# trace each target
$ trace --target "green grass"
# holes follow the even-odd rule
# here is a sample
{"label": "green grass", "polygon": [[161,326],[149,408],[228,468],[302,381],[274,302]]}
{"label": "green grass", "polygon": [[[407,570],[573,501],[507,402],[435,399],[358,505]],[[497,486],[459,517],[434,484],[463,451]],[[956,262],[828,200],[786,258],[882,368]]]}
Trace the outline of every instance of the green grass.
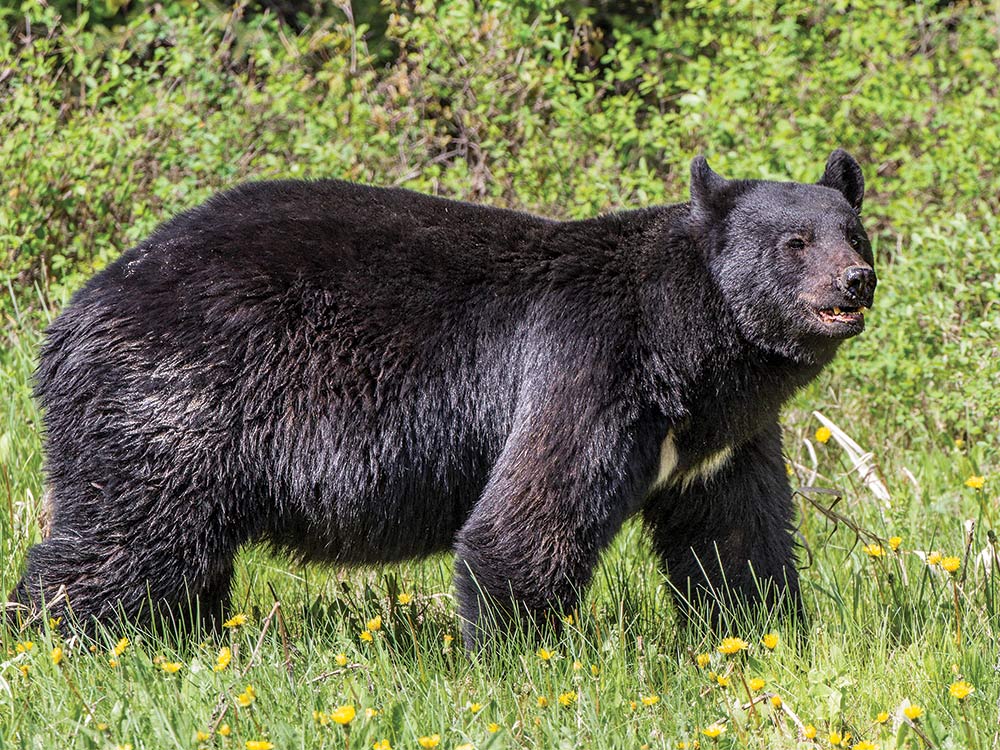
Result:
{"label": "green grass", "polygon": [[[998,577],[973,563],[996,524],[996,456],[983,441],[962,445],[917,434],[904,444],[880,431],[877,402],[856,414],[865,387],[850,374],[859,346],[849,344],[829,375],[801,396],[785,418],[787,451],[799,485],[807,481],[843,494],[834,510],[846,519],[835,525],[803,496],[800,500],[804,590],[810,622],[803,642],[771,622],[734,631],[751,643],[747,654],[732,661],[715,652],[719,636],[678,633],[669,594],[638,524],[629,524],[605,557],[572,627],[542,645],[517,637],[492,655],[470,659],[460,645],[448,557],[381,569],[336,569],[297,566],[250,548],[239,558],[233,609],[248,614],[248,623],[216,641],[154,636],[125,626],[109,633],[96,651],[62,642],[48,628],[3,636],[0,669],[0,747],[144,748],[244,748],[247,741],[267,739],[277,748],[368,747],[385,738],[396,748],[418,747],[418,737],[440,734],[442,747],[676,747],[678,742],[713,743],[698,731],[718,721],[727,724],[719,746],[801,747],[797,729],[787,713],[762,705],[748,716],[743,679],[761,678],[804,723],[814,725],[823,748],[832,730],[888,747],[903,746],[996,746]],[[0,490],[0,585],[7,591],[18,577],[26,549],[36,538],[42,478],[38,412],[30,400],[29,377],[40,339],[38,323],[15,316],[8,320],[0,362]],[[891,508],[883,508],[857,478],[836,442],[815,443],[812,408],[861,428],[851,435],[874,455],[892,495]],[[899,553],[869,559],[849,525],[903,540]],[[964,560],[955,578],[923,562],[913,550],[937,550]],[[313,718],[346,703],[358,710],[349,730]],[[962,677],[977,689],[962,705],[948,694],[948,685]],[[906,700],[923,707],[917,734],[900,712]],[[380,615],[383,623],[370,644],[359,640],[368,620]],[[213,671],[219,648],[231,647],[233,660],[224,671]],[[773,654],[759,643],[767,628],[783,636]],[[983,492],[963,486],[973,473],[987,474]],[[131,643],[111,667],[111,649],[122,635]],[[251,706],[241,708],[237,699],[249,683],[257,695]],[[711,675],[732,670],[726,689],[712,682]],[[963,639],[955,643],[955,588]],[[49,653],[58,644],[65,651],[60,665],[53,664]],[[977,522],[967,550],[963,520]],[[184,665],[173,675],[159,668],[162,660]],[[712,664],[700,669],[694,656],[712,652]],[[833,495],[804,493],[829,507]],[[572,691],[577,699],[563,707],[557,698]],[[536,655],[540,645],[554,653],[548,662]],[[405,607],[395,601],[401,591],[414,597]],[[214,730],[211,739],[198,743],[195,732]],[[819,461],[814,465],[804,441],[813,443]],[[18,654],[17,643],[32,640],[32,650]],[[884,725],[874,720],[881,710],[891,715]],[[217,733],[224,723],[232,729],[228,738]],[[346,654],[347,666],[338,667],[336,654]],[[279,601],[281,617],[268,616]]]}

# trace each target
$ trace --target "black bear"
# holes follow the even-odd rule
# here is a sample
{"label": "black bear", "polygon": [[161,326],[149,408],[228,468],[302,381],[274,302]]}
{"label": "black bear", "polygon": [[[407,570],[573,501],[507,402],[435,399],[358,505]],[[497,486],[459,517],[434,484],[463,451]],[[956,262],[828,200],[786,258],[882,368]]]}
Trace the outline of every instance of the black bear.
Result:
{"label": "black bear", "polygon": [[172,220],[90,280],[48,329],[36,376],[36,394],[44,411],[49,530],[29,553],[26,572],[11,599],[87,625],[123,615],[145,621],[158,608],[217,617],[226,607],[234,556],[242,545],[264,542],[313,562],[384,563],[454,549],[461,614],[467,643],[572,609],[600,555],[627,518],[641,512],[676,589],[698,601],[798,602],[791,527],[793,511],[778,422],[780,405],[831,360],[841,340],[861,333],[876,283],[870,244],[859,218],[865,184],[856,160],[837,149],[818,184],[723,179],[699,156],[691,165],[691,202],[563,222],[522,213],[333,180],[243,184]]}

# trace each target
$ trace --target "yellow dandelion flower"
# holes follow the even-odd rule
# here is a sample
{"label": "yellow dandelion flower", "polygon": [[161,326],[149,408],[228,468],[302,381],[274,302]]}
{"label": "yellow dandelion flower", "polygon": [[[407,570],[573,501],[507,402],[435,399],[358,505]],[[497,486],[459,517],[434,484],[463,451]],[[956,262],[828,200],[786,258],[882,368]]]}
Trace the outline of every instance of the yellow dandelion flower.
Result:
{"label": "yellow dandelion flower", "polygon": [[62,620],[62,616],[57,618],[49,618],[48,623],[50,629],[54,629],[58,628]]}
{"label": "yellow dandelion flower", "polygon": [[450,645],[454,639],[454,636],[450,634],[445,634],[442,636],[444,644],[446,647]]}
{"label": "yellow dandelion flower", "polygon": [[965,486],[976,490],[980,490],[984,487],[985,481],[985,477],[973,475],[968,478],[965,482]]}
{"label": "yellow dandelion flower", "polygon": [[209,733],[201,730],[197,730],[195,738],[197,742],[204,742],[210,739],[213,736]]}
{"label": "yellow dandelion flower", "polygon": [[539,708],[544,708],[548,706],[548,700],[546,696],[538,696],[537,700],[537,704]]}
{"label": "yellow dandelion flower", "polygon": [[924,711],[920,705],[912,704],[905,708],[903,712],[906,717],[912,721],[917,721],[924,713]]}
{"label": "yellow dandelion flower", "polygon": [[834,731],[829,734],[828,739],[829,743],[832,747],[836,747],[842,744],[843,739],[842,735],[838,732]]}
{"label": "yellow dandelion flower", "polygon": [[961,565],[961,561],[959,557],[955,556],[949,556],[943,558],[940,563],[941,567],[948,573],[954,573],[958,571]]}
{"label": "yellow dandelion flower", "polygon": [[762,643],[767,649],[773,651],[778,645],[780,640],[778,634],[773,632],[765,634],[762,638]]}
{"label": "yellow dandelion flower", "polygon": [[865,740],[861,741],[854,745],[852,750],[879,750],[879,746],[877,744],[870,741]]}
{"label": "yellow dandelion flower", "polygon": [[546,662],[550,661],[554,654],[554,653],[544,648],[540,648],[537,653],[538,658]]}
{"label": "yellow dandelion flower", "polygon": [[931,566],[937,565],[942,561],[942,556],[940,552],[934,551],[929,553],[926,560],[927,564]]}
{"label": "yellow dandelion flower", "polygon": [[122,637],[116,644],[113,649],[114,656],[119,657],[123,654],[130,644],[130,640],[126,637]]}
{"label": "yellow dandelion flower", "polygon": [[591,673],[594,677],[598,676],[600,671],[598,666],[596,665],[591,665],[590,668]]}
{"label": "yellow dandelion flower", "polygon": [[496,733],[500,731],[501,727],[500,725],[494,722],[488,723],[487,730],[491,733]]}
{"label": "yellow dandelion flower", "polygon": [[748,648],[748,643],[740,638],[732,637],[725,638],[717,648],[719,652],[725,655],[732,655]]}
{"label": "yellow dandelion flower", "polygon": [[382,619],[380,615],[377,616],[367,621],[366,626],[367,630],[374,632],[379,631],[382,627]]}
{"label": "yellow dandelion flower", "polygon": [[250,706],[255,700],[256,696],[254,687],[248,684],[245,689],[237,698],[237,700],[241,706],[246,707]]}
{"label": "yellow dandelion flower", "polygon": [[218,733],[220,736],[227,737],[231,735],[231,727],[227,724],[223,724],[218,728]]}
{"label": "yellow dandelion flower", "polygon": [[50,655],[51,660],[54,664],[58,666],[63,659],[63,649],[57,646],[51,650]]}
{"label": "yellow dandelion flower", "polygon": [[701,653],[696,656],[696,662],[699,668],[705,668],[710,662],[712,656],[708,653]]}
{"label": "yellow dandelion flower", "polygon": [[572,614],[566,614],[562,619],[565,624],[571,626],[574,624],[574,618]]}
{"label": "yellow dandelion flower", "polygon": [[331,719],[338,724],[343,725],[348,725],[355,718],[356,714],[354,706],[350,704],[346,704],[338,707],[331,711],[330,716]]}
{"label": "yellow dandelion flower", "polygon": [[888,712],[882,711],[877,714],[876,718],[876,722],[880,724],[884,724],[888,721],[890,717]]}
{"label": "yellow dandelion flower", "polygon": [[367,707],[365,713],[366,719],[371,719],[379,715],[379,710],[371,707]]}
{"label": "yellow dandelion flower", "polygon": [[725,688],[730,685],[730,678],[722,675],[716,676],[716,681],[719,686]]}
{"label": "yellow dandelion flower", "polygon": [[976,690],[973,685],[966,681],[958,681],[950,685],[949,690],[949,694],[956,699],[961,701],[968,697],[968,696]]}
{"label": "yellow dandelion flower", "polygon": [[98,722],[96,725],[96,729],[99,731],[103,732],[107,730],[108,728],[108,724],[103,722]]}
{"label": "yellow dandelion flower", "polygon": [[782,705],[782,699],[777,695],[773,695],[770,699],[771,705],[775,708],[780,708]]}
{"label": "yellow dandelion flower", "polygon": [[456,746],[454,750],[475,750],[473,743],[465,743]]}
{"label": "yellow dandelion flower", "polygon": [[313,710],[312,714],[314,721],[322,726],[328,725],[329,720],[329,715],[324,712],[317,710]]}
{"label": "yellow dandelion flower", "polygon": [[232,653],[230,647],[222,647],[217,654],[216,663],[213,667],[213,671],[218,672],[224,671],[230,664],[232,657]]}
{"label": "yellow dandelion flower", "polygon": [[482,710],[483,704],[476,702],[472,702],[474,703],[468,704],[468,710],[472,713],[477,713]]}
{"label": "yellow dandelion flower", "polygon": [[888,544],[890,548],[894,552],[898,550],[902,542],[902,538],[898,536],[893,536],[888,539]]}
{"label": "yellow dandelion flower", "polygon": [[18,642],[15,647],[16,653],[20,654],[29,652],[33,650],[34,646],[34,641],[26,641],[24,642]]}
{"label": "yellow dandelion flower", "polygon": [[98,649],[97,645],[95,644],[91,644],[88,650],[92,653],[96,653]]}
{"label": "yellow dandelion flower", "polygon": [[713,739],[717,738],[723,734],[726,730],[725,726],[714,722],[713,724],[701,730],[704,735]]}
{"label": "yellow dandelion flower", "polygon": [[423,748],[435,748],[440,742],[440,734],[434,734],[429,736],[422,736],[418,738],[418,743]]}
{"label": "yellow dandelion flower", "polygon": [[116,668],[120,665],[118,660],[114,658],[110,658],[108,661],[109,666],[112,668]]}
{"label": "yellow dandelion flower", "polygon": [[388,739],[381,739],[383,740],[377,741],[373,744],[373,750],[392,750],[391,745]]}
{"label": "yellow dandelion flower", "polygon": [[178,672],[184,665],[180,662],[164,662],[160,664],[161,670],[166,673],[170,674],[174,674]]}
{"label": "yellow dandelion flower", "polygon": [[367,642],[373,642],[373,637],[372,633],[368,630],[363,630],[359,635],[360,640]]}
{"label": "yellow dandelion flower", "polygon": [[582,662],[575,660],[572,665],[573,670],[575,671],[579,671],[583,669],[583,665]]}
{"label": "yellow dandelion flower", "polygon": [[785,466],[786,470],[786,474],[789,478],[790,477],[794,476],[794,471],[793,466],[789,463],[786,462]]}
{"label": "yellow dandelion flower", "polygon": [[248,620],[247,616],[245,614],[239,613],[224,622],[223,627],[230,629],[236,629],[246,624]]}
{"label": "yellow dandelion flower", "polygon": [[815,738],[817,735],[817,730],[815,726],[811,724],[807,724],[803,729],[803,737],[810,740]]}
{"label": "yellow dandelion flower", "polygon": [[264,740],[247,740],[245,744],[246,750],[272,750],[274,746],[271,742]]}
{"label": "yellow dandelion flower", "polygon": [[660,696],[653,694],[652,695],[641,697],[641,701],[644,706],[652,706],[656,704],[660,701]]}
{"label": "yellow dandelion flower", "polygon": [[816,430],[815,435],[815,439],[820,443],[825,444],[829,441],[832,436],[832,432],[827,426],[822,426]]}
{"label": "yellow dandelion flower", "polygon": [[343,653],[339,653],[335,655],[334,660],[338,667],[342,667],[346,666],[348,662],[348,657]]}
{"label": "yellow dandelion flower", "polygon": [[27,677],[29,673],[30,669],[29,665],[20,665],[19,667],[19,671],[20,671],[23,677]]}
{"label": "yellow dandelion flower", "polygon": [[578,694],[574,691],[570,691],[559,694],[558,701],[560,705],[568,707],[578,700]]}
{"label": "yellow dandelion flower", "polygon": [[878,558],[884,556],[884,548],[878,544],[872,543],[864,546],[863,550],[869,557]]}
{"label": "yellow dandelion flower", "polygon": [[409,604],[413,601],[413,595],[407,592],[402,592],[397,597],[397,603],[404,606]]}
{"label": "yellow dandelion flower", "polygon": [[634,700],[629,702],[630,710],[634,711],[638,708],[638,703]]}
{"label": "yellow dandelion flower", "polygon": [[748,684],[749,688],[753,691],[759,691],[764,688],[766,683],[764,679],[760,678],[752,678]]}

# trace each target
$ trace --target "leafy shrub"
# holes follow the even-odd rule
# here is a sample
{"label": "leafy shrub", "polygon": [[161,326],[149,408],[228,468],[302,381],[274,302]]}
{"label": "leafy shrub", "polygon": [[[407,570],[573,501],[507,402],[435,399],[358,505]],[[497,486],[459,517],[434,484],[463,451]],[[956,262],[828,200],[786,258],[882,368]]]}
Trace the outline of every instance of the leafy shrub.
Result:
{"label": "leafy shrub", "polygon": [[826,154],[837,144],[850,149],[866,167],[868,225],[875,230],[881,286],[870,332],[847,348],[842,364],[816,388],[836,390],[838,416],[849,430],[883,432],[882,440],[942,448],[959,436],[985,449],[997,446],[1000,264],[992,239],[1000,228],[1000,102],[996,21],[986,1],[934,6],[901,2],[698,0],[665,2],[657,15],[598,16],[594,6],[549,1],[424,2],[390,2],[378,59],[369,52],[365,28],[337,11],[295,33],[269,16],[175,2],[129,13],[125,25],[110,30],[83,14],[64,24],[52,8],[32,3],[5,16],[11,32],[0,46],[0,185],[0,278],[24,307],[37,306],[38,295],[58,305],[84,279],[164,218],[246,178],[330,176],[410,188],[568,217],[685,198],[688,160],[703,151],[723,175],[803,179],[818,178]]}

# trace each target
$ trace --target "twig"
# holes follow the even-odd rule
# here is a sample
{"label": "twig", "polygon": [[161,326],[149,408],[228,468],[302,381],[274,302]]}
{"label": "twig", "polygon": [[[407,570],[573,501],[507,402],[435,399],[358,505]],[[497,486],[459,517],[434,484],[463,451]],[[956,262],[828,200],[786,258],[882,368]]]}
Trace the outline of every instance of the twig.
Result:
{"label": "twig", "polygon": [[818,411],[814,411],[813,416],[829,429],[832,436],[848,455],[852,464],[852,471],[856,471],[862,480],[875,497],[881,501],[883,507],[887,509],[891,507],[891,497],[879,475],[879,471],[874,461],[872,453],[863,451],[861,447],[833,422]]}
{"label": "twig", "polygon": [[352,663],[340,668],[322,673],[313,678],[307,680],[306,684],[312,684],[338,675],[347,673],[353,670],[359,669],[367,671],[365,665],[358,663]]}
{"label": "twig", "polygon": [[[276,600],[271,610],[262,623],[261,633],[248,661],[240,673],[241,678],[245,677],[252,666],[261,648],[272,621],[280,608],[280,602]],[[229,698],[228,693],[224,691],[220,696],[213,711],[214,718],[210,729],[210,734],[214,735],[229,709]]]}
{"label": "twig", "polygon": [[280,601],[271,582],[269,580],[268,585],[275,602],[275,606],[279,629],[282,642],[283,653],[285,658],[285,667],[289,678],[290,686],[295,688],[294,673],[288,641],[287,632],[283,615],[280,605]]}
{"label": "twig", "polygon": [[[800,495],[804,498],[825,517],[834,523],[835,528],[831,535],[835,533],[837,525],[842,524],[850,529],[856,536],[855,545],[866,538],[883,546],[887,546],[887,541],[876,534],[862,527],[849,517],[834,510],[834,507],[844,498],[840,492],[824,488],[812,487],[803,487],[793,493]],[[806,493],[817,493],[832,496],[835,500],[827,507],[811,497]]]}
{"label": "twig", "polygon": [[904,720],[913,730],[923,742],[926,747],[932,750],[936,747],[934,744],[917,724],[917,723],[904,716]]}

